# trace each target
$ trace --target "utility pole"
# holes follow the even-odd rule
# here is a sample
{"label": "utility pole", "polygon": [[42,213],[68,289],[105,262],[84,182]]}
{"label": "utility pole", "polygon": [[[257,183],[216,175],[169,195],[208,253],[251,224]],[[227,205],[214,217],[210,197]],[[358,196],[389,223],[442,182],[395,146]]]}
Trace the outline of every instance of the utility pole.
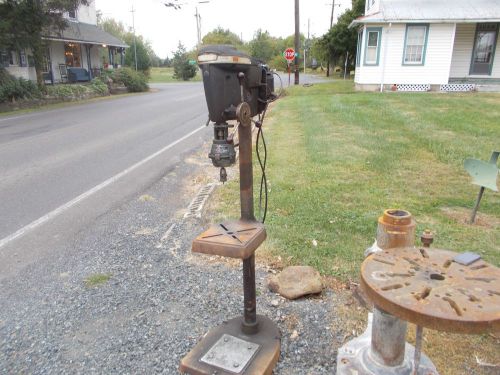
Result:
{"label": "utility pole", "polygon": [[[196,12],[195,14],[197,26],[197,42],[198,40],[197,48],[198,46],[198,49],[201,44],[201,16],[199,12],[198,13],[198,8],[196,5]],[[200,1],[196,2],[199,4],[203,4],[211,2],[208,0],[206,1]]]}
{"label": "utility pole", "polygon": [[[335,6],[340,6],[340,4],[335,4],[335,0],[332,0],[331,9],[330,30],[333,27],[334,11]],[[326,76],[329,77],[330,73],[330,58],[328,55],[327,62],[327,69]],[[329,5],[328,3],[327,5]]]}
{"label": "utility pole", "polygon": [[198,7],[196,5],[196,13],[195,13],[197,29],[197,35],[198,49],[201,43],[201,30],[200,32],[201,27],[200,23],[201,21],[201,17],[198,11]]}
{"label": "utility pole", "polygon": [[[334,9],[335,5],[335,0],[332,0],[331,16],[330,23],[330,29],[332,28],[333,24]],[[330,73],[330,56],[328,56],[327,63],[327,71],[326,76],[329,77]]]}
{"label": "utility pole", "polygon": [[132,4],[132,9],[131,9],[133,25],[132,28],[133,28],[134,46],[134,52],[135,68],[136,72],[138,70],[137,57],[136,39],[135,26],[135,10]]}
{"label": "utility pole", "polygon": [[310,20],[308,17],[308,31],[307,38],[304,44],[304,75],[306,72],[306,51],[308,47],[308,43],[310,35]]}
{"label": "utility pole", "polygon": [[299,0],[295,0],[295,47],[296,55],[294,60],[295,68],[295,79],[294,84],[297,85],[299,84],[299,59],[298,55],[300,46],[300,41],[299,8]]}

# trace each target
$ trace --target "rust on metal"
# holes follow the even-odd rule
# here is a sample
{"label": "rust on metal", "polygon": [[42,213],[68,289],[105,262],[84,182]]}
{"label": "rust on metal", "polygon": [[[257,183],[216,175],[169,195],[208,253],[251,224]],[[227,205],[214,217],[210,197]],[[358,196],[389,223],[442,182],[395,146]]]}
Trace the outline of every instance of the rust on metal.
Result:
{"label": "rust on metal", "polygon": [[422,233],[420,238],[422,243],[424,247],[431,247],[429,246],[433,243],[434,237],[434,236],[431,230],[429,229],[425,229]]}
{"label": "rust on metal", "polygon": [[259,328],[258,322],[256,318],[256,298],[255,275],[255,255],[253,254],[248,258],[243,260],[243,280],[244,302],[244,310],[242,326],[242,331],[247,334],[254,334],[258,332]]}
{"label": "rust on metal", "polygon": [[409,211],[398,209],[387,209],[378,220],[377,235],[377,243],[380,248],[384,249],[400,247],[413,246],[415,239],[415,231],[416,223]]}
{"label": "rust on metal", "polygon": [[[281,335],[276,325],[268,318],[258,314],[257,321],[261,329],[257,335],[246,335],[241,330],[242,317],[232,319],[210,330],[206,335],[181,361],[179,370],[182,373],[193,375],[204,375],[211,374],[223,375],[246,374],[254,374],[271,375],[276,364],[279,358],[280,350],[280,343]],[[259,346],[259,350],[249,363],[245,369],[235,369],[235,371],[229,371],[219,367],[205,363],[199,359],[206,355],[213,348],[223,335],[230,335],[242,340],[250,342]],[[230,360],[230,353],[228,353],[228,360]]]}
{"label": "rust on metal", "polygon": [[405,247],[385,250],[367,257],[361,266],[361,285],[364,291],[376,306],[401,319],[432,329],[460,333],[478,333],[500,331],[500,269],[480,260],[466,267],[451,260],[458,254],[453,251],[425,248],[425,256],[414,247]]}
{"label": "rust on metal", "polygon": [[216,224],[211,226],[208,230],[204,232],[195,239],[192,244],[192,251],[205,254],[216,255],[235,258],[246,259],[253,255],[256,250],[266,237],[266,230],[262,223],[254,221],[245,221],[240,220]]}

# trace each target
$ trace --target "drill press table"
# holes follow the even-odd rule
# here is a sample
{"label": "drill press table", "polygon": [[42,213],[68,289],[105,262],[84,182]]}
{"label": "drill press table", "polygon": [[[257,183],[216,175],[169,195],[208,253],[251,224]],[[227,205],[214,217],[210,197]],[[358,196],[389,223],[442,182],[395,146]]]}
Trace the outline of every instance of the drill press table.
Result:
{"label": "drill press table", "polygon": [[363,263],[361,269],[361,284],[370,299],[383,310],[403,320],[431,329],[459,333],[480,333],[500,330],[500,269],[480,260],[466,266],[453,261],[457,253],[440,249],[407,247],[387,250],[369,256]]}
{"label": "drill press table", "polygon": [[[423,327],[449,332],[475,334],[500,330],[500,270],[480,259],[467,266],[453,261],[458,253],[426,247],[419,248],[411,246],[383,250],[372,254],[366,258],[361,267],[361,285],[368,297],[375,305],[374,312],[370,316],[368,327],[364,334],[350,341],[340,348],[337,361],[337,374],[344,375],[355,373],[362,375],[437,375],[438,373],[433,363],[421,350]],[[405,342],[407,322],[415,323],[417,327],[415,347]]]}

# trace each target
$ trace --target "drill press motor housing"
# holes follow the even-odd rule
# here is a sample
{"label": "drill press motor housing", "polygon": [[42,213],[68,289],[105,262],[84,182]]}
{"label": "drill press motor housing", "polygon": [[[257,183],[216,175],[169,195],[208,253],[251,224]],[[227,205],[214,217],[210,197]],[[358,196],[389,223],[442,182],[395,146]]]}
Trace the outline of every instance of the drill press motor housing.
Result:
{"label": "drill press motor housing", "polygon": [[221,181],[225,181],[227,177],[225,168],[234,164],[236,155],[232,138],[229,134],[229,128],[233,126],[226,121],[239,120],[241,115],[237,109],[243,102],[247,117],[253,117],[263,112],[269,101],[275,98],[274,89],[274,77],[267,66],[230,46],[224,45],[215,46],[207,46],[201,49],[198,56],[198,63],[202,72],[205,95],[209,113],[209,121],[214,122],[214,139],[209,156],[214,166],[221,168]]}

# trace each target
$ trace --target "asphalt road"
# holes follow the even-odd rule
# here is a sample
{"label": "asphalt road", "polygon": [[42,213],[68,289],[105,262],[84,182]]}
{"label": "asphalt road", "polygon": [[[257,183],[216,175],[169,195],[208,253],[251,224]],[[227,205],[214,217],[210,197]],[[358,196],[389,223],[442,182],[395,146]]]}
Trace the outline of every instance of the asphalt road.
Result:
{"label": "asphalt road", "polygon": [[[202,84],[198,83],[162,84],[151,85],[154,92],[67,106],[62,108],[0,118],[0,279],[16,274],[19,270],[56,251],[58,245],[73,240],[76,234],[96,219],[147,188],[174,168],[187,155],[198,149],[211,138],[211,127],[205,128],[208,112],[206,106]],[[319,83],[323,79],[313,76],[301,75],[300,83]],[[172,196],[181,193],[173,191]],[[289,85],[284,79],[283,86]],[[277,90],[281,84],[276,82]]]}
{"label": "asphalt road", "polygon": [[[136,193],[161,177],[178,162],[181,154],[194,150],[210,137],[210,128],[203,128],[207,118],[207,112],[202,83],[184,83],[180,84],[153,85],[154,92],[99,101],[10,117],[0,117],[0,251],[0,274],[4,273],[14,265],[36,260],[36,254],[50,238],[58,238],[70,235],[129,196]],[[6,259],[13,254],[17,257],[10,266]]]}

